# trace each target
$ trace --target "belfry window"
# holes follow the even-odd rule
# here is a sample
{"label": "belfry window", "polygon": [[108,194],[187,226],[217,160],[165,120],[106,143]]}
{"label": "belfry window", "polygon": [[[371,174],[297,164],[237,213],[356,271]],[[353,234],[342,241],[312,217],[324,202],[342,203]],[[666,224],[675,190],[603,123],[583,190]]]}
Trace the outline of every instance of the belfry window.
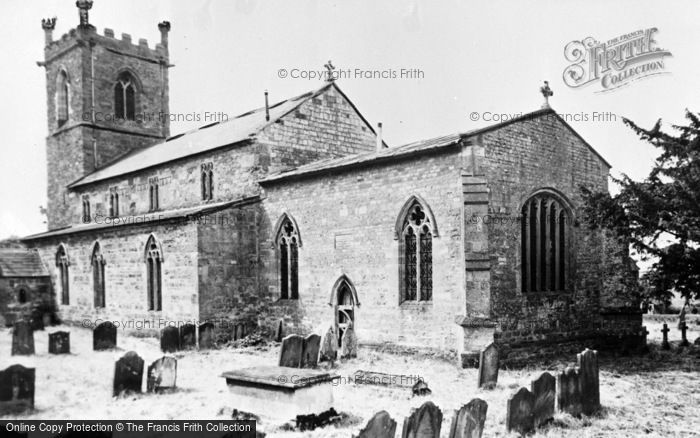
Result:
{"label": "belfry window", "polygon": [[93,284],[94,306],[96,308],[104,308],[106,304],[105,301],[105,261],[102,254],[99,242],[96,242],[94,246],[91,258],[91,262],[93,278]]}
{"label": "belfry window", "polygon": [[522,292],[564,291],[569,271],[567,259],[571,220],[570,211],[558,197],[548,192],[544,192],[535,195],[525,202],[522,209],[521,231],[522,235],[521,254],[522,266],[521,270]]}
{"label": "belfry window", "polygon": [[60,128],[63,125],[67,122],[69,114],[69,89],[68,78],[66,72],[62,70],[58,75],[57,79],[56,98],[56,113],[57,123]]}
{"label": "belfry window", "polygon": [[83,223],[88,223],[91,221],[90,208],[90,202],[89,195],[83,195],[82,198],[82,219]]}
{"label": "belfry window", "polygon": [[146,253],[145,255],[147,267],[147,294],[148,310],[153,311],[158,311],[162,310],[162,254],[158,243],[152,234],[148,240],[146,246]]}
{"label": "belfry window", "polygon": [[120,74],[114,87],[114,103],[115,119],[135,120],[135,101],[136,97],[135,80],[127,71]]}
{"label": "belfry window", "polygon": [[207,163],[201,165],[201,191],[203,200],[213,200],[213,163]]}
{"label": "belfry window", "polygon": [[279,256],[278,258],[280,285],[280,293],[281,299],[299,299],[298,262],[298,249],[300,245],[299,235],[295,225],[288,217],[284,217],[278,230],[276,244]]}
{"label": "belfry window", "polygon": [[65,305],[69,305],[69,261],[64,245],[59,245],[56,255],[56,266],[58,269],[58,276],[61,292],[61,304]]}
{"label": "belfry window", "polygon": [[432,301],[433,281],[433,254],[432,250],[433,236],[433,224],[423,208],[419,203],[415,203],[408,211],[404,219],[399,244],[401,301]]}

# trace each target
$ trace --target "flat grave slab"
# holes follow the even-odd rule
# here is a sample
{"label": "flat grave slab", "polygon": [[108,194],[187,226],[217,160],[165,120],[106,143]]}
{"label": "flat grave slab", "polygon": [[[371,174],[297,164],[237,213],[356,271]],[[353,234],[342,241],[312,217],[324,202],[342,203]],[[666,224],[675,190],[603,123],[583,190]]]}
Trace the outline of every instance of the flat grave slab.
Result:
{"label": "flat grave slab", "polygon": [[231,407],[253,413],[260,416],[287,421],[293,419],[298,415],[318,414],[331,408],[333,404],[333,379],[337,378],[337,374],[326,371],[315,369],[306,369],[272,366],[262,366],[239,369],[222,373],[221,377],[225,378],[229,389],[233,397],[233,403]]}

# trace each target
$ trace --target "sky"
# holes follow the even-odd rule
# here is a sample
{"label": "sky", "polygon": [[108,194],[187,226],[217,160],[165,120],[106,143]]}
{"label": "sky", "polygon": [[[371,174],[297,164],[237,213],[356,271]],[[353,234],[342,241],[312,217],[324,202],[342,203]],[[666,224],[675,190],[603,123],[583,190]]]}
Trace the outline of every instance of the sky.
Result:
{"label": "sky", "polygon": [[[570,123],[613,167],[612,175],[626,174],[638,180],[646,176],[658,151],[641,141],[622,121],[623,116],[649,128],[660,117],[666,125],[683,123],[685,110],[700,111],[699,60],[696,43],[700,41],[700,2],[600,1],[468,1],[388,0],[384,1],[258,0],[95,0],[89,20],[102,34],[105,27],[131,35],[134,42],[145,37],[152,48],[161,38],[156,24],[165,19],[172,23],[169,44],[172,67],[170,71],[170,108],[172,113],[195,114],[218,111],[232,117],[264,104],[264,91],[269,90],[271,103],[321,87],[324,79],[303,77],[319,71],[329,59],[338,70],[352,72],[338,80],[338,85],[372,124],[382,121],[385,141],[391,146],[445,134],[471,130],[540,108],[544,100],[539,88],[546,79],[554,93],[549,103],[560,114],[568,115]],[[0,17],[3,64],[0,74],[0,125],[2,136],[0,159],[0,238],[28,235],[47,229],[38,206],[46,206],[46,102],[44,70],[35,63],[43,58],[44,37],[41,18],[58,17],[54,39],[79,24],[74,0],[35,0],[23,2],[3,2]],[[599,82],[576,88],[565,85],[563,72],[572,63],[564,56],[567,44],[590,37],[602,42],[654,27],[655,47],[671,52],[663,58],[663,74],[653,75],[605,93]],[[172,135],[207,123],[173,122]]]}

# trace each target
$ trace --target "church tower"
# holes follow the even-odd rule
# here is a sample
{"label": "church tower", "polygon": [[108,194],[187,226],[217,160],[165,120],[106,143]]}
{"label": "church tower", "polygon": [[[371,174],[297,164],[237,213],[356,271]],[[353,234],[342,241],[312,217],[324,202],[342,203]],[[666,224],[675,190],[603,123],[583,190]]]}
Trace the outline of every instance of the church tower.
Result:
{"label": "church tower", "polygon": [[122,34],[120,39],[115,39],[112,29],[104,29],[104,35],[98,34],[94,26],[89,23],[88,14],[93,0],[77,0],[80,19],[79,25],[57,40],[52,39],[57,18],[42,19],[42,27],[45,33],[44,61],[38,63],[46,72],[48,134],[47,139],[48,189],[48,230],[64,227],[77,222],[79,218],[71,217],[70,206],[75,202],[67,188],[69,184],[124,155],[134,150],[148,146],[169,136],[169,105],[168,74],[169,62],[168,45],[169,21],[162,22],[158,25],[161,35],[161,42],[151,49],[145,39],[140,39],[137,44],[132,43],[130,34]]}

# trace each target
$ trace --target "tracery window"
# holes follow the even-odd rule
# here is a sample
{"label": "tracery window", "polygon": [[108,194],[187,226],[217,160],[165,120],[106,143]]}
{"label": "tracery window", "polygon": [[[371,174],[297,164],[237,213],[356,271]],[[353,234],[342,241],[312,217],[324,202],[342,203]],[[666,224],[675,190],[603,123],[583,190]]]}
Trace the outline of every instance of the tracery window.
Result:
{"label": "tracery window", "polygon": [[124,72],[120,74],[114,87],[114,92],[115,94],[114,101],[115,119],[135,120],[135,106],[136,94],[135,81],[130,73]]}
{"label": "tracery window", "polygon": [[162,310],[162,266],[163,256],[157,241],[152,234],[146,244],[147,283],[147,292],[148,310],[153,311],[158,311]]}
{"label": "tracery window", "polygon": [[433,226],[423,207],[419,203],[415,203],[408,211],[404,220],[400,240],[401,280],[401,301],[432,301],[433,283],[433,257],[432,252]]}
{"label": "tracery window", "polygon": [[298,274],[298,250],[300,242],[298,231],[292,221],[286,216],[280,226],[277,235],[276,245],[278,249],[279,259],[280,291],[281,299],[298,299],[299,295],[298,291],[299,287]]}
{"label": "tracery window", "polygon": [[56,98],[56,113],[57,123],[60,128],[63,125],[67,122],[69,114],[69,89],[68,78],[66,72],[61,70],[58,75],[57,79]]}
{"label": "tracery window", "polygon": [[56,257],[56,265],[58,269],[58,274],[61,293],[61,304],[65,305],[69,305],[69,260],[64,246],[60,245],[57,250]]}
{"label": "tracery window", "polygon": [[522,269],[521,267],[522,291],[528,292],[561,291],[565,289],[569,270],[567,258],[570,235],[571,216],[570,211],[559,197],[549,192],[541,192],[530,198],[522,207],[521,235],[522,235],[521,253]]}
{"label": "tracery window", "polygon": [[93,284],[94,306],[96,308],[104,308],[106,304],[105,299],[105,261],[102,254],[99,242],[96,242],[94,246],[91,258],[91,262],[93,278]]}

